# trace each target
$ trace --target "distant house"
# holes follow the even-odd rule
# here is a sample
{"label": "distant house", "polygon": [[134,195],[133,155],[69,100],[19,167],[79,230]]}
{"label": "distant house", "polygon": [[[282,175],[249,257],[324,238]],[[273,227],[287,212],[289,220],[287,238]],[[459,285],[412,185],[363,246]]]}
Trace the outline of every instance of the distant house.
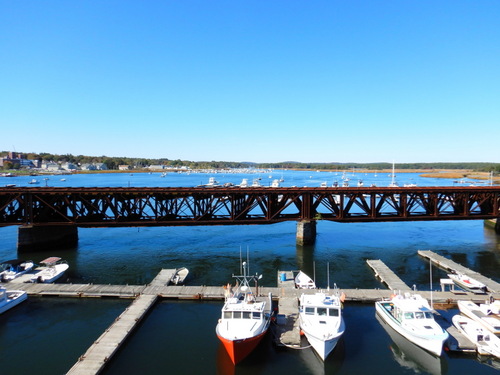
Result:
{"label": "distant house", "polygon": [[62,169],[67,170],[77,170],[78,168],[78,166],[76,164],[68,162],[66,162],[61,165],[61,167]]}
{"label": "distant house", "polygon": [[43,169],[45,169],[49,171],[56,171],[60,169],[60,165],[58,163],[50,161],[51,162],[42,162],[41,167]]}
{"label": "distant house", "polygon": [[104,163],[96,163],[94,164],[97,170],[108,170],[108,168],[106,164]]}
{"label": "distant house", "polygon": [[119,165],[118,168],[120,170],[129,170],[132,168],[128,165]]}
{"label": "distant house", "polygon": [[87,164],[83,164],[80,166],[81,170],[86,171],[91,171],[96,170],[96,166],[94,164],[90,164],[86,163]]}
{"label": "distant house", "polygon": [[165,166],[163,165],[150,165],[148,168],[151,170],[161,170],[165,169]]}

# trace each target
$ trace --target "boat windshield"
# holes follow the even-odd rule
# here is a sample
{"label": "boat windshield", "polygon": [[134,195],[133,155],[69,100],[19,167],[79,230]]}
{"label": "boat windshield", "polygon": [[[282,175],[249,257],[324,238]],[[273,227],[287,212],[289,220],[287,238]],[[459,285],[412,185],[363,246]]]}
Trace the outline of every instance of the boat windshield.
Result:
{"label": "boat windshield", "polygon": [[416,311],[418,312],[405,312],[404,314],[404,318],[407,319],[433,319],[432,313],[428,312]]}
{"label": "boat windshield", "polygon": [[338,317],[339,315],[339,309],[335,308],[330,308],[316,307],[318,308],[310,307],[305,307],[305,314],[308,315],[328,316],[333,317]]}
{"label": "boat windshield", "polygon": [[253,319],[257,320],[262,318],[262,313],[260,312],[240,311],[225,311],[223,314],[223,318],[226,319]]}

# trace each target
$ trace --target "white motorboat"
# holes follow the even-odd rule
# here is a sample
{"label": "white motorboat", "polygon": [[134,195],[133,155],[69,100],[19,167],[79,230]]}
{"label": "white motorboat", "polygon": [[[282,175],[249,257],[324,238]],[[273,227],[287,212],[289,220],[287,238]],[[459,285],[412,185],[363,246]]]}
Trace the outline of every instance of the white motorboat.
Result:
{"label": "white motorboat", "polygon": [[14,307],[27,299],[27,292],[19,290],[11,290],[9,291],[5,288],[0,286],[0,314]]}
{"label": "white motorboat", "polygon": [[219,181],[216,181],[215,177],[209,177],[209,182],[206,184],[202,185],[198,185],[198,187],[217,187],[222,186],[217,182]]}
{"label": "white motorboat", "polygon": [[189,273],[189,270],[185,267],[181,267],[183,268],[178,268],[174,274],[171,278],[170,282],[176,285],[183,284],[186,278]]}
{"label": "white motorboat", "polygon": [[345,330],[345,324],[342,315],[342,304],[338,289],[335,288],[334,292],[330,295],[323,292],[319,292],[314,294],[302,294],[299,300],[299,326],[310,344],[322,360],[325,360],[334,349]]}
{"label": "white motorboat", "polygon": [[316,285],[315,283],[308,275],[301,271],[299,271],[294,280],[296,289],[316,289]]}
{"label": "white motorboat", "polygon": [[490,331],[495,334],[500,334],[500,314],[494,312],[498,312],[498,310],[491,309],[498,304],[477,304],[471,301],[465,301],[459,300],[457,303],[459,309],[461,313],[475,321],[479,323],[484,327]]}
{"label": "white motorboat", "polygon": [[415,344],[435,355],[441,356],[444,342],[448,339],[448,334],[435,320],[430,307],[426,299],[417,294],[406,293],[403,295],[394,295],[391,299],[375,302],[376,311],[383,320],[404,337]]}
{"label": "white motorboat", "polygon": [[452,274],[448,274],[448,276],[455,284],[461,288],[474,293],[484,293],[488,291],[486,285],[468,276],[461,273],[454,273]]}
{"label": "white motorboat", "polygon": [[238,276],[232,275],[238,280],[234,292],[229,284],[225,289],[226,297],[221,316],[216,327],[216,332],[217,336],[224,346],[232,361],[235,364],[239,363],[253,351],[267,332],[271,321],[272,311],[272,297],[270,293],[268,298],[261,299],[253,293],[249,283],[253,281],[257,282],[260,277],[248,275],[248,269],[247,262],[242,262],[243,275]]}
{"label": "white motorboat", "polygon": [[478,354],[485,355],[492,355],[500,359],[500,338],[484,327],[479,323],[463,315],[455,315],[452,319],[454,326],[472,342],[476,345]]}
{"label": "white motorboat", "polygon": [[69,267],[69,266],[66,262],[61,260],[61,258],[57,257],[50,257],[43,260],[39,263],[45,267],[40,271],[36,273],[31,277],[30,281],[34,283],[51,283],[55,281],[60,278]]}
{"label": "white motorboat", "polygon": [[0,263],[0,281],[7,282],[12,280],[24,274],[32,269],[34,265],[33,261],[29,261],[18,259],[10,260]]}

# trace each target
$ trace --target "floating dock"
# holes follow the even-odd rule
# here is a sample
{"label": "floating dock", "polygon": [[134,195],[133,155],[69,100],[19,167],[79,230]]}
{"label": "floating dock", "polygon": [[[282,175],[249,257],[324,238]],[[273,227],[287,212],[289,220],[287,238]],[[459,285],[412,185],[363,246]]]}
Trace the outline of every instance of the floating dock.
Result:
{"label": "floating dock", "polygon": [[388,267],[380,260],[366,260],[367,264],[372,268],[375,273],[376,278],[377,277],[392,290],[399,291],[409,291],[412,289],[407,285]]}
{"label": "floating dock", "polygon": [[278,309],[277,324],[275,328],[275,345],[296,348],[300,348],[300,330],[298,318],[298,309],[299,311],[298,301],[299,291],[295,289],[295,277],[298,273],[298,271],[278,271],[278,278],[277,283],[280,293],[278,296]]}
{"label": "floating dock", "polygon": [[[146,287],[142,292],[132,303],[114,322],[90,347],[78,360],[68,372],[69,375],[83,375],[96,374],[100,373],[108,361],[115,353],[145,315],[158,299],[158,295]],[[163,286],[168,285],[175,270],[163,269],[150,284],[150,286]]]}
{"label": "floating dock", "polygon": [[464,274],[484,284],[487,288],[489,292],[497,293],[500,292],[500,284],[486,277],[475,271],[469,269],[451,260],[433,252],[429,250],[418,250],[418,254],[423,257],[427,259],[439,267],[449,272],[452,272]]}

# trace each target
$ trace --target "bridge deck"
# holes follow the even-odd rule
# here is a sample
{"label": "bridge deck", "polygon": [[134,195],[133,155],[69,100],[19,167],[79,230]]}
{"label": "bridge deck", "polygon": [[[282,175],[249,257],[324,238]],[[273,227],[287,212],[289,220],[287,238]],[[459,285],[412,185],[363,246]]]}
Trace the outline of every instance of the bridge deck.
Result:
{"label": "bridge deck", "polygon": [[491,279],[486,277],[475,271],[469,269],[451,260],[433,252],[429,250],[418,250],[418,254],[423,257],[428,259],[439,267],[449,272],[458,272],[466,275],[482,283],[487,286],[489,292],[500,292],[500,284]]}

